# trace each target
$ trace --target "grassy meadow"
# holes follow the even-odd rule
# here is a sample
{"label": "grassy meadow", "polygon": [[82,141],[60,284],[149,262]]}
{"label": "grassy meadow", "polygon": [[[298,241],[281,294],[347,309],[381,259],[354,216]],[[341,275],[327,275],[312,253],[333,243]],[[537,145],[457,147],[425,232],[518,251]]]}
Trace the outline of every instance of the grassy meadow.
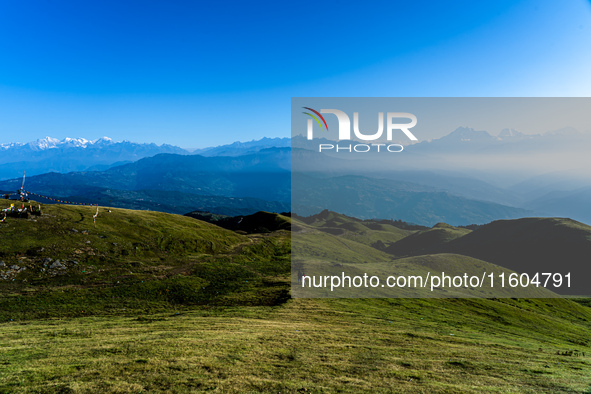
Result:
{"label": "grassy meadow", "polygon": [[590,361],[588,356],[556,355],[571,349],[583,351],[588,347],[588,319],[591,314],[572,302],[552,300],[552,310],[567,306],[569,313],[586,313],[585,319],[570,317],[551,318],[534,311],[539,307],[550,308],[540,301],[530,304],[518,301],[414,300],[291,300],[279,307],[210,307],[181,312],[140,315],[37,320],[2,324],[0,360],[1,369],[0,392],[203,392],[417,392],[586,392],[590,385]]}

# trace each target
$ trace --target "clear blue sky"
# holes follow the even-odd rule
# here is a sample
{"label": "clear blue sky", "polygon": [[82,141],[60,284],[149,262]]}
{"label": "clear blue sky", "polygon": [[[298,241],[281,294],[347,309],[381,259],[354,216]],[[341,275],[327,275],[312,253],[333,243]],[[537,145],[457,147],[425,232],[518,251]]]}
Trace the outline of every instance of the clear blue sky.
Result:
{"label": "clear blue sky", "polygon": [[291,96],[589,96],[591,92],[591,8],[588,1],[432,1],[236,2],[196,1],[30,1],[0,1],[0,143],[35,140],[44,136],[98,138],[106,135],[116,140],[165,143],[194,148],[268,137],[289,137]]}

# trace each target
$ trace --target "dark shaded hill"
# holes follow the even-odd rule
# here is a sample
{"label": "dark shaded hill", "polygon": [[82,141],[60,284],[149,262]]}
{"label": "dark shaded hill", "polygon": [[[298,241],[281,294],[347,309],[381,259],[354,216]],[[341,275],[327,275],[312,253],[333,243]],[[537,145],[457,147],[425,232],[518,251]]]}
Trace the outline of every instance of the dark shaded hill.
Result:
{"label": "dark shaded hill", "polygon": [[562,286],[558,292],[562,294],[587,295],[591,293],[591,286],[589,282],[591,275],[591,227],[570,219],[554,218],[524,218],[513,220],[499,220],[483,226],[466,235],[444,244],[437,248],[441,252],[456,253],[477,258],[519,272],[534,274],[538,272],[557,273],[566,274],[571,272],[571,289]]}
{"label": "dark shaded hill", "polygon": [[211,223],[223,228],[235,231],[241,231],[249,234],[256,233],[268,233],[280,230],[291,230],[291,222],[289,217],[275,213],[260,211],[251,215],[241,216],[222,216],[200,211],[193,211],[184,215],[193,218]]}
{"label": "dark shaded hill", "polygon": [[410,235],[387,247],[384,251],[397,256],[401,256],[425,254],[442,248],[446,243],[470,233],[470,230],[463,228],[459,228],[443,223],[439,223],[429,229],[422,230]]}

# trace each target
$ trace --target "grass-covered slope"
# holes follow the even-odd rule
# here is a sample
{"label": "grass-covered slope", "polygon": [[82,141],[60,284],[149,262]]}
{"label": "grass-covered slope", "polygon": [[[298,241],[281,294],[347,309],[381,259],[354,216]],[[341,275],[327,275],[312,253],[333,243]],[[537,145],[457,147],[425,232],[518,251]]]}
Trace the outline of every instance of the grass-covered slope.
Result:
{"label": "grass-covered slope", "polygon": [[[101,254],[109,258],[125,256],[146,257],[152,258],[187,253],[214,253],[226,250],[231,246],[248,239],[233,232],[225,230],[213,225],[182,216],[148,211],[139,211],[100,207],[95,226],[93,216],[96,212],[96,207],[89,206],[59,205],[42,205],[42,216],[31,216],[29,220],[21,219],[8,219],[0,228],[4,242],[0,245],[0,256],[10,261],[20,257],[40,258],[45,257],[63,258],[80,256],[92,260],[100,260]],[[34,201],[30,204],[38,206]],[[24,203],[27,208],[29,203]]]}
{"label": "grass-covered slope", "polygon": [[148,312],[186,306],[214,303],[249,304],[276,304],[288,297],[288,283],[284,278],[289,271],[289,237],[287,231],[265,236],[255,235],[247,237],[214,225],[183,216],[155,212],[137,211],[100,207],[95,227],[92,218],[97,208],[80,206],[47,205],[42,207],[43,215],[29,219],[10,219],[0,225],[2,241],[0,248],[0,291],[2,298],[0,321],[20,320],[38,317],[71,316],[138,311]]}
{"label": "grass-covered slope", "polygon": [[[382,250],[387,244],[401,240],[415,231],[403,227],[406,223],[400,222],[399,227],[395,226],[396,222],[390,221],[362,220],[327,210],[325,210],[317,214],[306,218],[296,217],[297,221],[305,224],[314,229],[333,235],[335,235],[342,239],[347,239]],[[422,227],[420,226],[409,226],[412,227]]]}
{"label": "grass-covered slope", "polygon": [[323,264],[338,264],[345,263],[362,264],[382,262],[390,260],[391,256],[372,246],[377,241],[383,236],[396,239],[400,237],[400,233],[405,231],[397,229],[391,233],[381,230],[371,230],[362,224],[359,220],[342,215],[327,211],[326,218],[321,214],[307,220],[292,219],[292,265],[299,267],[302,262],[317,262]]}

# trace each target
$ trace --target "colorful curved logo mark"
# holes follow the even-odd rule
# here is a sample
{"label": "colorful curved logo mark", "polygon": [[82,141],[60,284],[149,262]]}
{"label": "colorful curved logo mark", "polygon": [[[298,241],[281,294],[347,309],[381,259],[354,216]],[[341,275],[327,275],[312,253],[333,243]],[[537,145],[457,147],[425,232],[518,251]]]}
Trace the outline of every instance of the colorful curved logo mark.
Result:
{"label": "colorful curved logo mark", "polygon": [[[327,132],[328,131],[328,127],[326,122],[323,116],[317,111],[311,108],[307,107],[301,107],[303,108],[313,112],[315,114],[322,119],[322,121],[326,127]],[[318,118],[312,114],[308,112],[302,112],[307,115],[308,115],[314,119],[319,125],[322,131],[323,127]]]}

